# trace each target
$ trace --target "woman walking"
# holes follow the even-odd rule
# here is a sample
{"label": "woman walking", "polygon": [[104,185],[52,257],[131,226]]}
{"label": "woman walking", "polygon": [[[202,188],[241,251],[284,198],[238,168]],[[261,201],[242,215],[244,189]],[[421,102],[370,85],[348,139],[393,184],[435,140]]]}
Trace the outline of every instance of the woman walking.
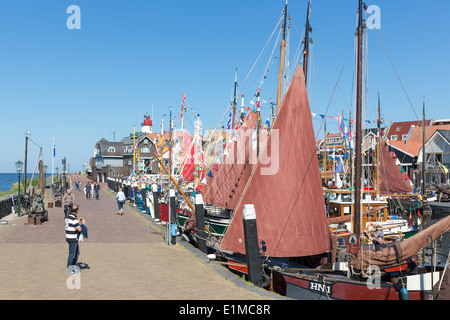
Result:
{"label": "woman walking", "polygon": [[122,188],[120,188],[119,191],[116,196],[117,201],[118,205],[119,213],[117,214],[122,215],[123,215],[123,205],[126,199],[125,195],[122,190]]}

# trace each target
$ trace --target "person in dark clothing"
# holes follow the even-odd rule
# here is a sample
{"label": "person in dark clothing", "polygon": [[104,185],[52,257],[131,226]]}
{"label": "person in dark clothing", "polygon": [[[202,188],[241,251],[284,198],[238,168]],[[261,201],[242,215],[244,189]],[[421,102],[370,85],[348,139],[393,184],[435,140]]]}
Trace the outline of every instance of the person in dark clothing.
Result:
{"label": "person in dark clothing", "polygon": [[100,186],[98,182],[97,181],[94,185],[94,189],[95,197],[96,200],[99,200],[99,196]]}
{"label": "person in dark clothing", "polygon": [[378,230],[373,238],[370,234],[371,233],[365,233],[369,239],[370,241],[371,239],[372,243],[375,247],[375,251],[381,250],[382,249],[386,247],[386,245],[384,241],[384,232],[380,230],[379,231]]}
{"label": "person in dark clothing", "polygon": [[87,199],[90,199],[91,197],[91,184],[89,183],[88,182],[85,186],[85,194]]}

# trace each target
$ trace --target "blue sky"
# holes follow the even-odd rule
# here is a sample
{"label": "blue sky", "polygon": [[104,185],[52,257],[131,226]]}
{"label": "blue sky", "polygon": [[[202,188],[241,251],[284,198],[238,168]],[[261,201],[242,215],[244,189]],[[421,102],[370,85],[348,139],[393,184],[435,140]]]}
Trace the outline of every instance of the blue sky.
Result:
{"label": "blue sky", "polygon": [[[36,144],[43,147],[43,162],[51,167],[52,140],[55,135],[57,153],[55,165],[61,167],[61,158],[66,156],[71,171],[78,170],[92,157],[95,143],[102,138],[119,140],[133,132],[133,124],[139,128],[145,113],[153,114],[154,131],[159,131],[162,117],[172,107],[175,126],[179,127],[177,114],[184,90],[188,110],[184,126],[192,133],[194,117],[199,113],[205,130],[224,124],[234,84],[235,70],[238,65],[238,80],[240,93],[244,93],[247,107],[268,63],[270,68],[261,90],[261,100],[268,101],[276,96],[275,83],[278,70],[279,48],[269,57],[275,42],[275,37],[253,70],[257,73],[242,84],[279,21],[285,0],[180,1],[107,0],[33,1],[16,0],[0,2],[0,103],[1,109],[0,144],[3,151],[0,160],[0,172],[14,172],[14,162],[24,160],[25,132],[31,130],[28,172],[33,170],[39,150]],[[422,99],[426,95],[427,119],[450,118],[448,96],[450,69],[447,56],[450,49],[448,15],[450,3],[446,1],[370,0],[367,5],[379,5],[381,14],[381,30],[368,30],[368,100],[365,118],[375,120],[377,92],[381,93],[382,115],[386,121],[417,120],[377,34],[383,41],[419,118],[422,112]],[[327,114],[334,117],[343,110],[346,117],[353,107],[352,84],[354,57],[352,45],[356,26],[357,1],[313,0],[311,18],[314,62],[310,95],[311,112],[325,114],[337,78],[343,68],[342,75]],[[307,0],[289,0],[288,13],[291,19],[289,57],[294,58],[304,28]],[[66,22],[70,15],[66,11],[70,5],[77,5],[81,10],[81,30],[68,30]],[[337,132],[337,121],[329,119],[327,130]],[[318,138],[322,138],[319,119],[313,118]],[[263,120],[268,116],[269,104],[263,105]]]}

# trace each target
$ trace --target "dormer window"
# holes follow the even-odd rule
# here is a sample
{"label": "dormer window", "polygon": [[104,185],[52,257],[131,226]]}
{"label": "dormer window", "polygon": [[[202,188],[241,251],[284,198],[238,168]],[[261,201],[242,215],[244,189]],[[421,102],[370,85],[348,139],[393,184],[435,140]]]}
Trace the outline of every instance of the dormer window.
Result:
{"label": "dormer window", "polygon": [[115,153],[115,148],[113,147],[109,147],[108,150],[109,153]]}

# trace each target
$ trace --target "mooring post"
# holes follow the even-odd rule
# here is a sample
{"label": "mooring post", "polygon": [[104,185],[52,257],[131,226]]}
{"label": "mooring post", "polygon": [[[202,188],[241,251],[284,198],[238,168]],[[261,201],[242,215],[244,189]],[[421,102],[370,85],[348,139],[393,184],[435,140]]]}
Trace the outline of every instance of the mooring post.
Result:
{"label": "mooring post", "polygon": [[161,217],[160,218],[159,205],[159,200],[158,189],[157,184],[153,184],[152,187],[153,198],[154,212],[154,217],[155,221],[160,221]]}
{"label": "mooring post", "polygon": [[136,207],[138,206],[138,202],[137,195],[138,189],[137,182],[134,182],[133,189],[133,206]]}
{"label": "mooring post", "polygon": [[126,197],[128,202],[131,202],[132,200],[131,201],[132,197],[132,187],[130,182],[127,182],[127,190]]}
{"label": "mooring post", "polygon": [[177,218],[176,209],[175,196],[175,192],[172,188],[169,191],[169,199],[170,203],[169,212],[169,224],[171,239],[171,244],[176,244],[177,228]]}
{"label": "mooring post", "polygon": [[257,232],[256,215],[255,209],[253,203],[244,205],[243,213],[244,235],[245,239],[246,261],[247,259],[248,273],[249,281],[256,286],[262,287],[263,283],[263,279],[261,263],[259,245]]}
{"label": "mooring post", "polygon": [[198,249],[206,254],[207,252],[206,240],[205,223],[204,212],[203,199],[201,194],[196,194],[195,197],[195,207],[196,219],[197,231]]}
{"label": "mooring post", "polygon": [[141,185],[142,202],[142,212],[147,213],[147,198],[146,189],[146,185],[145,183]]}

